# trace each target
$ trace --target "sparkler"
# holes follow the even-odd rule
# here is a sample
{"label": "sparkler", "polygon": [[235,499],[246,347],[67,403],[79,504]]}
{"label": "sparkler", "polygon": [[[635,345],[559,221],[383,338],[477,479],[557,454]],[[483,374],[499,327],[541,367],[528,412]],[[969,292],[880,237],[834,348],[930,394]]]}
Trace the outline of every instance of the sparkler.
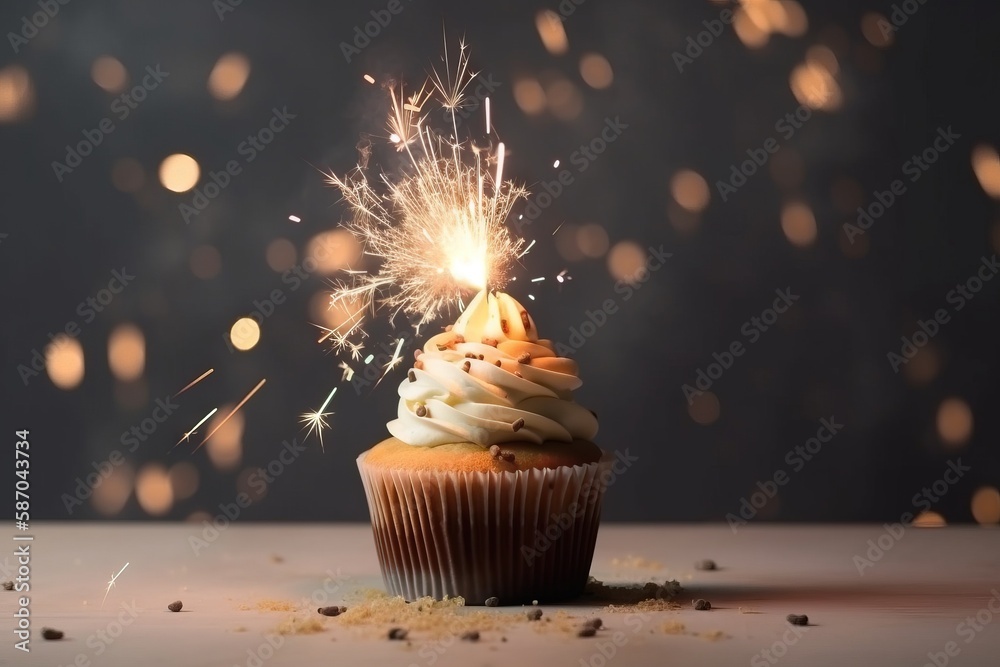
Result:
{"label": "sparkler", "polygon": [[[391,311],[390,321],[401,313],[417,315],[416,328],[435,319],[452,304],[462,305],[466,292],[505,286],[510,268],[522,254],[523,239],[512,238],[505,221],[517,200],[526,195],[526,189],[503,179],[504,145],[481,147],[459,139],[457,113],[465,105],[465,89],[477,74],[469,71],[469,53],[463,41],[454,63],[445,48],[443,74],[435,70],[416,91],[408,94],[402,83],[389,86],[390,108],[388,127],[392,144],[409,159],[404,175],[394,181],[384,174],[371,180],[362,162],[347,176],[328,173],[328,181],[338,188],[354,215],[343,225],[362,242],[365,254],[381,260],[377,273],[350,271],[347,280],[338,283],[331,297],[331,308],[342,304],[347,312],[354,312],[358,303],[373,311],[383,308]],[[365,336],[362,317],[350,319],[326,335],[338,351],[350,350],[356,356],[351,340]],[[442,135],[429,126],[428,119],[432,100],[451,116],[451,136]],[[492,133],[491,119],[487,119],[487,135]],[[395,354],[389,368],[399,362]]]}
{"label": "sparkler", "polygon": [[329,425],[325,418],[334,413],[330,412],[324,412],[338,389],[335,386],[317,412],[306,412],[300,416],[300,422],[306,424],[307,428],[307,437],[315,431],[317,434],[321,444],[321,449],[325,451],[323,443],[323,429],[328,429]]}
{"label": "sparkler", "polygon": [[102,608],[110,591],[115,585],[116,580],[128,566],[130,562],[126,562],[126,563],[117,574],[113,574],[111,578],[108,583],[108,587],[101,606]]}

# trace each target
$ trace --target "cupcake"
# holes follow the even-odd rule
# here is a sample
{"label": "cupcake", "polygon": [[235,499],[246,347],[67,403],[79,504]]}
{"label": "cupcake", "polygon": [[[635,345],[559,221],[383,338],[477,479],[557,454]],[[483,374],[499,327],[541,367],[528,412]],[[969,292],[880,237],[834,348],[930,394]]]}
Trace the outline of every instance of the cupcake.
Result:
{"label": "cupcake", "polygon": [[467,604],[483,604],[491,597],[506,605],[565,600],[581,594],[589,575],[610,459],[591,441],[598,428],[595,414],[572,401],[571,392],[581,385],[575,361],[555,355],[551,341],[539,340],[533,319],[518,302],[507,294],[481,291],[449,330],[431,337],[399,386],[398,417],[386,425],[391,436],[358,457],[384,582],[390,593],[411,600],[420,597],[463,597]]}

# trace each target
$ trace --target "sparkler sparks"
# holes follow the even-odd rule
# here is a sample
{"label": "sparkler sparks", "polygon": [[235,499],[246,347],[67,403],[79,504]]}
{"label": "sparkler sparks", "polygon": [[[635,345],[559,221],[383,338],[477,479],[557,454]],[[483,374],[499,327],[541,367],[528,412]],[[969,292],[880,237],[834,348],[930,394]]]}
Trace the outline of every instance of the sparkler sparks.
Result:
{"label": "sparkler sparks", "polygon": [[187,432],[183,436],[174,446],[172,449],[177,447],[182,442],[189,440],[190,436],[197,431],[198,428],[202,425],[218,411],[218,407],[214,408],[208,413],[193,427]]}
{"label": "sparkler sparks", "polygon": [[117,574],[113,574],[111,579],[109,580],[107,589],[101,606],[102,608],[110,591],[115,585],[116,580],[128,566],[130,562],[126,562],[126,563]]}
{"label": "sparkler sparks", "polygon": [[202,447],[214,434],[226,424],[232,417],[266,382],[266,378],[260,380],[260,381],[226,416],[226,417],[219,422],[196,448],[194,451],[196,451]]}
{"label": "sparkler sparks", "polygon": [[[343,225],[362,242],[365,254],[381,260],[377,273],[348,273],[349,280],[338,283],[332,295],[330,306],[364,304],[364,309],[389,309],[391,321],[400,313],[418,315],[417,327],[434,320],[452,304],[461,304],[463,293],[503,287],[512,264],[520,257],[524,240],[512,238],[505,221],[517,200],[527,194],[525,189],[503,179],[504,145],[480,147],[459,139],[457,113],[464,105],[466,88],[477,73],[469,72],[469,53],[463,41],[456,61],[444,53],[445,73],[436,71],[412,94],[407,95],[402,84],[391,86],[388,128],[397,150],[406,153],[409,162],[404,175],[395,181],[384,174],[371,180],[361,164],[348,176],[328,174],[328,181],[338,188],[354,215]],[[361,317],[342,324],[327,337],[338,351],[351,350],[351,340],[364,335]],[[451,115],[453,135],[445,137],[428,126],[429,103],[432,99]]]}
{"label": "sparkler sparks", "polygon": [[182,394],[189,389],[197,384],[209,375],[214,372],[214,369],[210,368],[175,394],[174,398]]}
{"label": "sparkler sparks", "polygon": [[335,386],[317,412],[306,412],[300,416],[300,423],[306,424],[307,430],[307,437],[315,431],[317,434],[321,445],[321,449],[325,451],[323,440],[323,429],[329,429],[329,425],[326,420],[326,417],[334,413],[331,412],[324,412],[338,389]]}

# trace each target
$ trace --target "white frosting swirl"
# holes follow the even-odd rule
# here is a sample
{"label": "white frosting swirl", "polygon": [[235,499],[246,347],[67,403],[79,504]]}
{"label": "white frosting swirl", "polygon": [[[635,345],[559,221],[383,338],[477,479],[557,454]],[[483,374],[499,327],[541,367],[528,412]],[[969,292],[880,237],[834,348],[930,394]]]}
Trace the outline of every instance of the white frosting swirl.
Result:
{"label": "white frosting swirl", "polygon": [[520,303],[505,293],[492,294],[484,290],[472,300],[451,330],[432,337],[399,387],[398,418],[387,424],[389,432],[403,442],[416,446],[433,446],[458,442],[472,442],[487,446],[507,442],[568,441],[593,438],[598,428],[596,415],[572,401],[571,392],[582,384],[574,361],[555,355],[550,341],[538,339],[534,322]]}

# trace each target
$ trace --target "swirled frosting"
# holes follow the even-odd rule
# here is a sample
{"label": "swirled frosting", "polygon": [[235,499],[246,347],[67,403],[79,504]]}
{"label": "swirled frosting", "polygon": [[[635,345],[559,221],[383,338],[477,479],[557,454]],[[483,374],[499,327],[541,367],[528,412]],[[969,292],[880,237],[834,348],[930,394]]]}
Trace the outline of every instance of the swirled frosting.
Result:
{"label": "swirled frosting", "polygon": [[471,442],[486,446],[508,442],[529,442],[589,440],[597,433],[597,417],[590,411],[573,402],[571,392],[582,384],[576,363],[570,359],[556,356],[551,341],[539,340],[533,320],[520,303],[505,293],[490,293],[484,290],[474,298],[450,330],[433,336],[418,355],[413,367],[399,386],[398,418],[386,424],[390,433],[403,442],[416,446],[436,446],[449,443]]}

